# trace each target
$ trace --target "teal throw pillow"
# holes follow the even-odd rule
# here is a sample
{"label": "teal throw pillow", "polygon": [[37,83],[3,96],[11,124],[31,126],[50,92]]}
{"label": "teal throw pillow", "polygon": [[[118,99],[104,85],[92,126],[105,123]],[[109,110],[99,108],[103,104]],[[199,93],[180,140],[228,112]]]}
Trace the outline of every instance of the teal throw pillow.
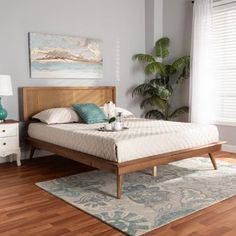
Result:
{"label": "teal throw pillow", "polygon": [[103,111],[95,104],[91,103],[87,104],[74,104],[73,107],[74,109],[83,121],[88,124],[101,123],[106,122],[107,118]]}

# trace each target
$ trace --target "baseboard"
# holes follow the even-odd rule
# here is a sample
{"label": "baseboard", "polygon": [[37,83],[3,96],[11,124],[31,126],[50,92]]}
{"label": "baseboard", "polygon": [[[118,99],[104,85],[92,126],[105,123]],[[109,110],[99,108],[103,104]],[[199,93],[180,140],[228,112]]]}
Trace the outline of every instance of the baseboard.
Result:
{"label": "baseboard", "polygon": [[222,150],[227,152],[236,153],[236,145],[231,145],[225,144],[222,146]]}

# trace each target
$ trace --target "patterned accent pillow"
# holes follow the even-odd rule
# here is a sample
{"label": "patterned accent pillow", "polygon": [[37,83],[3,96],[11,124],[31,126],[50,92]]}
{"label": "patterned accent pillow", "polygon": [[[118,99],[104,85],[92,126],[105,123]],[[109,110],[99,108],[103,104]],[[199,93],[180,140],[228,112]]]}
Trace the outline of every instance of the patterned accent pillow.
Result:
{"label": "patterned accent pillow", "polygon": [[71,108],[53,108],[51,109],[43,110],[32,117],[33,119],[37,119],[44,123],[49,124],[59,124],[68,123],[79,122],[79,118],[75,111]]}
{"label": "patterned accent pillow", "polygon": [[82,120],[86,123],[88,124],[101,123],[105,122],[107,119],[106,115],[104,113],[96,104],[90,103],[88,104],[74,104],[73,107],[74,109]]}

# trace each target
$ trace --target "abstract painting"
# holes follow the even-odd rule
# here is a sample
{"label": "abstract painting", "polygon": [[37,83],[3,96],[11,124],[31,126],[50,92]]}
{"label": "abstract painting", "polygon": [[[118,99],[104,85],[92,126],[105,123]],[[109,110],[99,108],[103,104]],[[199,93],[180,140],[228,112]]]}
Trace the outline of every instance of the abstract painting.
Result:
{"label": "abstract painting", "polygon": [[100,40],[86,38],[82,37],[64,36],[51,34],[35,33],[29,33],[29,42],[30,64],[30,70],[31,78],[73,78],[92,79],[103,78],[103,58]]}

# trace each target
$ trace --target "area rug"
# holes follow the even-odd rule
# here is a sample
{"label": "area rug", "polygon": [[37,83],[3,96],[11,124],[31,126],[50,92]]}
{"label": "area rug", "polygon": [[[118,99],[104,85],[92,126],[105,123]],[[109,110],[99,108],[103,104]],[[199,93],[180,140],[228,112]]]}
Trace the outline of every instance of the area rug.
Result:
{"label": "area rug", "polygon": [[193,158],[176,162],[158,167],[157,173],[157,177],[153,177],[150,170],[125,175],[124,179],[122,199],[119,200],[114,197],[116,192],[116,178],[114,174],[100,171],[94,171],[61,178],[36,184],[36,185],[72,205],[100,219],[104,222],[118,229],[128,235],[141,235],[173,221],[186,216],[228,198],[236,195],[236,165],[217,160],[219,170],[213,170],[212,164],[208,158]]}

